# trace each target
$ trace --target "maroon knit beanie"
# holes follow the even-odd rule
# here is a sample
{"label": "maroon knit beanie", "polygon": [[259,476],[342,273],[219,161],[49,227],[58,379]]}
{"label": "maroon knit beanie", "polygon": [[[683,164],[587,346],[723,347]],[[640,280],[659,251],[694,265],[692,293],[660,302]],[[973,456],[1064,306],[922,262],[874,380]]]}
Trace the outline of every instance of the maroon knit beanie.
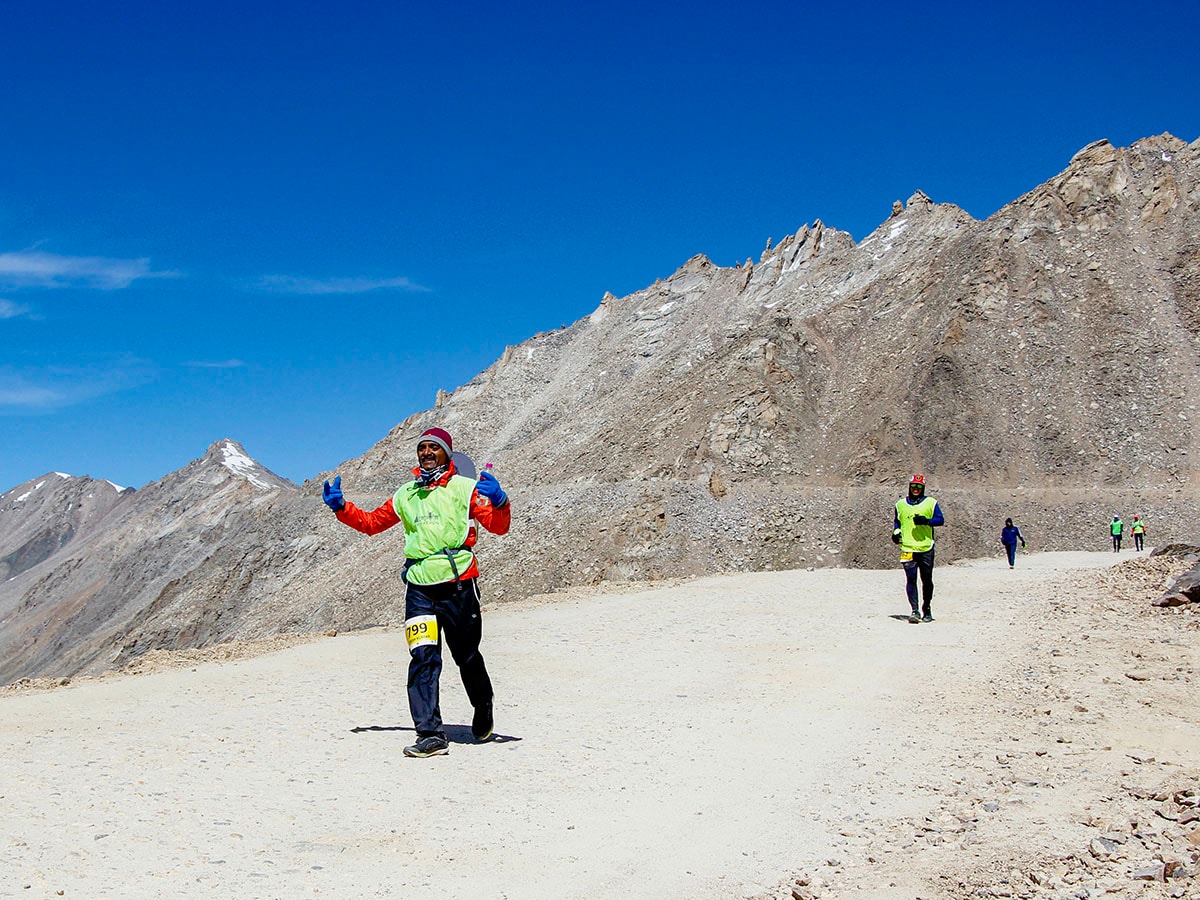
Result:
{"label": "maroon knit beanie", "polygon": [[422,434],[418,440],[418,444],[425,441],[431,441],[442,447],[445,451],[448,457],[453,455],[451,435],[443,429],[434,427],[427,430]]}

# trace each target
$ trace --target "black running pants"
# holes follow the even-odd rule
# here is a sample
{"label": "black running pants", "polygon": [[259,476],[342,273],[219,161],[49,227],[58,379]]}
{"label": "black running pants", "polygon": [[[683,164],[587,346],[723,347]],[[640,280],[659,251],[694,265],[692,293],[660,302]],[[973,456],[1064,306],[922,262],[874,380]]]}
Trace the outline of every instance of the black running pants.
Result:
{"label": "black running pants", "polygon": [[906,578],[906,592],[911,608],[914,612],[918,611],[918,601],[917,580],[919,575],[921,583],[921,593],[923,601],[921,611],[923,615],[931,615],[931,602],[934,590],[932,573],[934,565],[934,549],[921,552],[913,552],[912,559],[903,562]]}
{"label": "black running pants", "polygon": [[[410,710],[418,736],[443,735],[439,696],[439,684],[442,667],[442,637],[458,667],[468,699],[475,708],[492,701],[493,690],[483,657],[479,650],[482,633],[482,622],[476,579],[465,580],[432,585],[407,585],[405,623],[411,657],[407,685]],[[437,622],[436,640],[432,640],[428,628],[431,618]]]}

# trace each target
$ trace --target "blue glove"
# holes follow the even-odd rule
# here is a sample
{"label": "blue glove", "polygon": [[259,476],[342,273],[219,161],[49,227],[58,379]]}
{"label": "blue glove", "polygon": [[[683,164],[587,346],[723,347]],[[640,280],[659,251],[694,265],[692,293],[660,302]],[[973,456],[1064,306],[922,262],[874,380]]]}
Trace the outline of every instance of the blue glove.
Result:
{"label": "blue glove", "polygon": [[332,484],[327,480],[324,482],[322,499],[327,506],[336,513],[345,507],[345,503],[341,487],[341,478],[337,475]]}
{"label": "blue glove", "polygon": [[477,487],[479,495],[488,499],[494,507],[502,507],[507,501],[507,496],[500,486],[494,475],[485,470],[479,477]]}

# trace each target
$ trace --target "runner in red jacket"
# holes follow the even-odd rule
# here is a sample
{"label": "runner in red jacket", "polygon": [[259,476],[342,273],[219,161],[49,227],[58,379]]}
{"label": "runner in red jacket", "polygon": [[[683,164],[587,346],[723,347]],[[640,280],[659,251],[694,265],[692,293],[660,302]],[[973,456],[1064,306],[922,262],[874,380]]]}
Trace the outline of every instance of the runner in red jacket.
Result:
{"label": "runner in red jacket", "polygon": [[441,719],[439,699],[443,633],[474,710],[472,732],[477,741],[487,741],[493,732],[493,690],[479,646],[482,634],[477,578],[479,573],[474,548],[477,538],[474,522],[495,534],[506,534],[511,524],[511,505],[493,474],[485,470],[477,482],[456,473],[450,433],[434,427],[422,434],[417,443],[418,468],[413,470],[415,480],[402,485],[390,499],[369,513],[344,499],[338,478],[324,484],[323,500],[344,524],[371,536],[403,523],[405,534],[405,633],[411,656],[408,679],[409,704],[418,740],[403,750],[406,756],[424,757],[448,753],[448,743]]}

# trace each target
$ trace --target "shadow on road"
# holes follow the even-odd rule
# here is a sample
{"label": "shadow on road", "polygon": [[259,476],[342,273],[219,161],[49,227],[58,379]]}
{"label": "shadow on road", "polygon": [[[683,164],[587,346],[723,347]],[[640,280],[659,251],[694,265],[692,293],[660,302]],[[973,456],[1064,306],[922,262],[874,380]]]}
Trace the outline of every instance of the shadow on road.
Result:
{"label": "shadow on road", "polygon": [[[446,724],[444,728],[447,740],[452,743],[469,744],[476,744],[480,742],[475,739],[469,725]],[[368,725],[355,727],[349,730],[356,734],[368,732],[416,732],[412,726],[398,726]],[[495,733],[487,740],[482,743],[506,743],[524,740],[520,737]]]}

